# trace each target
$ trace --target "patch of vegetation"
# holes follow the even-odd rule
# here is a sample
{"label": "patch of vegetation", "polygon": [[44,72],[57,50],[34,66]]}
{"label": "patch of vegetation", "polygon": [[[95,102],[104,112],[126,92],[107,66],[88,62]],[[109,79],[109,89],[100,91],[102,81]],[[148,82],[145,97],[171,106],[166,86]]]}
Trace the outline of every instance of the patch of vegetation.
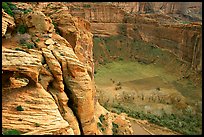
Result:
{"label": "patch of vegetation", "polygon": [[17,27],[17,32],[19,32],[21,34],[25,34],[27,31],[27,26],[22,24]]}
{"label": "patch of vegetation", "polygon": [[23,107],[20,105],[16,107],[16,110],[19,111],[24,111]]}
{"label": "patch of vegetation", "polygon": [[118,133],[118,127],[119,127],[116,123],[112,122],[113,127],[112,128],[113,135],[117,135]]}
{"label": "patch of vegetation", "polygon": [[126,24],[123,24],[119,25],[119,31],[120,35],[126,36],[127,34],[127,28]]}
{"label": "patch of vegetation", "polygon": [[118,58],[119,61],[123,61],[124,59],[121,57]]}
{"label": "patch of vegetation", "polygon": [[14,4],[12,4],[9,2],[2,2],[2,7],[6,13],[10,15],[10,16],[14,16],[13,11],[12,13],[12,9],[15,9],[16,8]]}
{"label": "patch of vegetation", "polygon": [[27,43],[26,45],[28,49],[32,49],[35,48],[35,44],[33,43]]}
{"label": "patch of vegetation", "polygon": [[122,113],[126,113],[131,117],[144,120],[147,120],[152,123],[156,124],[160,126],[164,126],[179,133],[187,135],[198,135],[202,133],[202,115],[198,114],[193,114],[189,112],[185,111],[183,115],[169,114],[164,113],[162,116],[158,116],[150,113],[139,112],[128,108],[124,106],[118,104],[112,106],[114,111],[115,112],[119,114]]}
{"label": "patch of vegetation", "polygon": [[46,6],[48,7],[52,4],[50,3]]}
{"label": "patch of vegetation", "polygon": [[98,122],[97,125],[100,130],[103,131],[105,130],[100,122]]}
{"label": "patch of vegetation", "polygon": [[26,40],[27,39],[21,38],[19,41],[21,45],[22,45],[26,44]]}
{"label": "patch of vegetation", "polygon": [[21,51],[26,52],[24,50],[19,48],[15,48],[16,51]]}
{"label": "patch of vegetation", "polygon": [[22,10],[24,14],[26,14],[33,11],[32,10],[31,8],[29,9]]}
{"label": "patch of vegetation", "polygon": [[15,129],[11,129],[3,131],[3,133],[1,134],[6,135],[20,135],[21,133],[21,132]]}
{"label": "patch of vegetation", "polygon": [[83,7],[86,8],[90,8],[92,6],[88,4],[84,4]]}
{"label": "patch of vegetation", "polygon": [[41,40],[39,38],[35,40],[35,42],[39,42]]}
{"label": "patch of vegetation", "polygon": [[192,22],[186,21],[182,21],[179,23],[184,24],[190,24]]}
{"label": "patch of vegetation", "polygon": [[62,53],[59,54],[62,56],[64,56],[64,54]]}
{"label": "patch of vegetation", "polygon": [[40,127],[40,124],[39,123],[35,123],[35,127]]}
{"label": "patch of vegetation", "polygon": [[35,48],[35,44],[33,43],[26,42],[26,40],[24,39],[20,39],[20,43],[22,46],[26,46],[28,49],[32,49]]}
{"label": "patch of vegetation", "polygon": [[99,119],[101,122],[102,124],[105,119],[103,114],[101,114],[99,118]]}
{"label": "patch of vegetation", "polygon": [[52,22],[53,26],[54,24],[54,28],[56,32],[56,33],[60,35],[61,33],[57,26],[57,23],[53,21]]}
{"label": "patch of vegetation", "polygon": [[15,10],[18,9],[15,4],[12,4],[12,2],[6,2],[11,10]]}
{"label": "patch of vegetation", "polygon": [[98,45],[101,41],[102,42],[101,38],[96,36],[95,35],[93,41],[94,39],[94,45]]}

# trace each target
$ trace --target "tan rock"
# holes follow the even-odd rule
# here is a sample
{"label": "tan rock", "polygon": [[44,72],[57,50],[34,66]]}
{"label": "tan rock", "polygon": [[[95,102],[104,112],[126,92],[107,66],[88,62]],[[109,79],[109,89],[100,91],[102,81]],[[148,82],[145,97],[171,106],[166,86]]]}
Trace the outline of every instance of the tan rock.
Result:
{"label": "tan rock", "polygon": [[24,22],[28,28],[28,31],[31,33],[39,33],[37,32],[42,33],[53,32],[54,30],[54,25],[52,24],[52,20],[48,17],[45,16],[42,12],[38,11],[34,11],[24,15]]}
{"label": "tan rock", "polygon": [[52,45],[56,43],[51,39],[47,39],[45,42],[46,45]]}
{"label": "tan rock", "polygon": [[[72,48],[61,46],[59,47],[55,47],[55,50],[52,51],[56,57],[62,65],[63,76],[66,86],[70,91],[72,95],[72,96],[69,97],[73,100],[73,104],[74,108],[82,126],[83,132],[85,134],[96,134],[97,130],[96,123],[94,117],[94,113],[95,111],[94,106],[93,91],[92,84],[93,84],[91,80],[89,75],[88,75],[86,67],[81,63],[75,54]],[[63,55],[65,56],[60,56]]]}
{"label": "tan rock", "polygon": [[62,9],[58,11],[57,14],[52,14],[51,17],[57,24],[62,36],[69,42],[73,49],[76,55],[81,62],[84,63],[91,76],[92,80],[93,78],[93,60],[92,56],[93,56],[92,50],[93,44],[92,39],[93,35],[90,32],[90,23],[87,21],[83,19],[75,17],[72,17],[69,13],[67,9]]}
{"label": "tan rock", "polygon": [[[49,69],[52,74],[54,78],[54,79],[52,82],[53,88],[50,88],[48,89],[52,95],[53,95],[55,100],[59,107],[60,111],[63,115],[63,118],[67,120],[70,124],[72,128],[73,129],[75,134],[80,134],[79,126],[75,116],[74,115],[71,109],[67,107],[68,99],[68,98],[64,90],[64,86],[62,73],[62,69],[58,61],[52,53],[52,51],[48,49],[44,48],[42,48],[43,55],[45,58],[46,62],[48,65]],[[46,86],[47,84],[44,86]]]}
{"label": "tan rock", "polygon": [[[21,90],[15,89],[8,91],[10,90],[3,90],[2,95],[2,128],[13,129],[15,129],[20,131],[24,134],[31,135],[52,135],[57,133],[60,134],[72,135],[74,130],[70,128],[70,126],[67,121],[64,120],[60,113],[58,109],[58,107],[50,94],[42,88],[42,87],[39,83],[37,87],[27,88],[21,88]],[[25,111],[18,111],[17,112],[16,107],[20,105],[21,105],[24,110]]]}
{"label": "tan rock", "polygon": [[2,38],[6,33],[8,28],[13,29],[14,29],[15,25],[14,18],[10,16],[6,13],[5,13],[3,9],[2,10]]}
{"label": "tan rock", "polygon": [[29,82],[31,85],[38,82],[38,80],[39,72],[42,66],[41,62],[36,56],[28,54],[28,53],[21,51],[16,51],[4,48],[2,50],[2,70],[5,71],[16,72],[21,74],[22,75],[23,75],[29,79]]}
{"label": "tan rock", "polygon": [[[103,117],[105,119],[102,121],[101,122],[98,118],[98,122],[101,123],[102,126],[100,129],[102,133],[102,134],[107,135],[113,135],[113,131],[113,129],[114,127],[117,131],[117,133],[114,133],[114,134],[121,135],[131,135],[133,134],[133,130],[130,122],[126,117],[127,115],[123,113],[122,112],[119,116],[118,114],[107,111],[105,108],[98,103],[97,102],[96,108],[97,106],[96,113],[97,111],[96,115],[99,119],[99,117]],[[102,128],[105,130],[103,132],[101,129]],[[116,129],[116,124],[118,126]],[[113,125],[114,123],[115,125]]]}

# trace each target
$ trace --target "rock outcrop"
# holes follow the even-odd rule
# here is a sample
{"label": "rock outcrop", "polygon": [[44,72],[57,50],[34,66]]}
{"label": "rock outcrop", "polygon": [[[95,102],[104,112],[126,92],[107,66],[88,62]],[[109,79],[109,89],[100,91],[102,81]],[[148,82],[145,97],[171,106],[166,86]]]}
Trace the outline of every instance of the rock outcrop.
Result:
{"label": "rock outcrop", "polygon": [[[6,80],[3,84],[3,100],[2,104],[3,110],[2,117],[3,121],[2,128],[9,129],[15,129],[20,130],[22,134],[28,135],[43,134],[57,134],[76,135],[83,134],[88,135],[101,134],[101,133],[97,126],[98,116],[96,115],[99,104],[97,106],[96,92],[93,75],[94,69],[92,50],[93,45],[89,22],[86,21],[78,17],[73,17],[62,3],[52,3],[54,8],[58,8],[57,12],[52,13],[52,8],[48,8],[45,3],[40,4],[36,3],[25,3],[34,10],[26,14],[20,13],[16,13],[15,17],[17,25],[22,25],[26,26],[30,41],[35,45],[32,47],[19,47],[21,43],[15,39],[6,39],[12,44],[8,46],[3,42],[2,47],[3,45],[2,57],[3,67],[2,77]],[[22,8],[22,3],[15,3],[17,7]],[[13,33],[11,37],[18,37],[21,35]],[[16,106],[21,106],[21,110],[15,109]],[[61,35],[55,33],[59,30]],[[49,17],[45,16],[49,13]],[[4,85],[12,85],[10,87]],[[15,97],[15,101],[11,99]],[[9,84],[5,82],[10,81]]]}
{"label": "rock outcrop", "polygon": [[27,77],[29,81],[29,84],[34,85],[32,84],[38,83],[38,78],[40,70],[42,65],[39,59],[35,56],[33,56],[29,54],[22,51],[16,51],[8,49],[3,48],[2,51],[2,62],[3,80],[3,86],[5,82],[6,83],[9,83],[10,76],[9,78],[8,76],[3,74],[5,73],[3,72],[8,73],[12,73],[14,72],[19,73],[25,77]]}
{"label": "rock outcrop", "polygon": [[[53,97],[39,84],[37,84],[37,87],[31,88],[33,87],[28,88],[22,87],[23,88],[11,89],[9,90],[3,89],[2,96],[2,128],[11,129],[15,129],[20,130],[22,134],[33,135],[45,135],[60,134],[73,135],[74,133],[72,128],[70,128],[70,124],[65,120],[63,118],[59,112],[58,107],[53,99]],[[21,106],[23,109],[23,111],[17,111],[17,106]]]}
{"label": "rock outcrop", "polygon": [[5,36],[5,35],[9,28],[12,29],[16,26],[15,25],[14,18],[10,16],[6,13],[5,13],[3,9],[2,10],[2,37]]}

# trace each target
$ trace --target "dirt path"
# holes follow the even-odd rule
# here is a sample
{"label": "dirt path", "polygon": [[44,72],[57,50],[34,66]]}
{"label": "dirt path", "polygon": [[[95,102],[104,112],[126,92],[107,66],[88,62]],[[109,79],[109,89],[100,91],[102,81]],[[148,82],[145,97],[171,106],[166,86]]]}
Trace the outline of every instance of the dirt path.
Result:
{"label": "dirt path", "polygon": [[152,134],[140,126],[136,121],[131,119],[130,121],[133,129],[133,134],[136,135],[152,135]]}
{"label": "dirt path", "polygon": [[125,118],[129,119],[132,125],[134,135],[180,135],[180,134],[176,132],[171,130],[164,127],[159,126],[154,124],[149,123],[148,121],[144,120],[135,119],[130,117],[127,117]]}

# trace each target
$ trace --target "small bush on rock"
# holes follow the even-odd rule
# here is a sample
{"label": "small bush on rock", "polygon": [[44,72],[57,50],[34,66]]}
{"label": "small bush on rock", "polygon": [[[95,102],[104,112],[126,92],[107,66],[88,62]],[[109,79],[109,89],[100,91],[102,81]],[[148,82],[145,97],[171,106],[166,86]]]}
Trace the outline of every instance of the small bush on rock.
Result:
{"label": "small bush on rock", "polygon": [[17,32],[21,34],[23,34],[27,32],[27,27],[24,25],[19,25],[17,28]]}
{"label": "small bush on rock", "polygon": [[2,133],[4,135],[20,135],[21,134],[20,131],[19,131],[15,129],[9,129],[11,130],[7,130]]}
{"label": "small bush on rock", "polygon": [[16,107],[16,110],[19,111],[24,111],[23,107],[20,105]]}
{"label": "small bush on rock", "polygon": [[2,2],[2,7],[6,13],[10,15],[10,16],[14,16],[13,12],[12,11],[9,6],[8,2]]}

